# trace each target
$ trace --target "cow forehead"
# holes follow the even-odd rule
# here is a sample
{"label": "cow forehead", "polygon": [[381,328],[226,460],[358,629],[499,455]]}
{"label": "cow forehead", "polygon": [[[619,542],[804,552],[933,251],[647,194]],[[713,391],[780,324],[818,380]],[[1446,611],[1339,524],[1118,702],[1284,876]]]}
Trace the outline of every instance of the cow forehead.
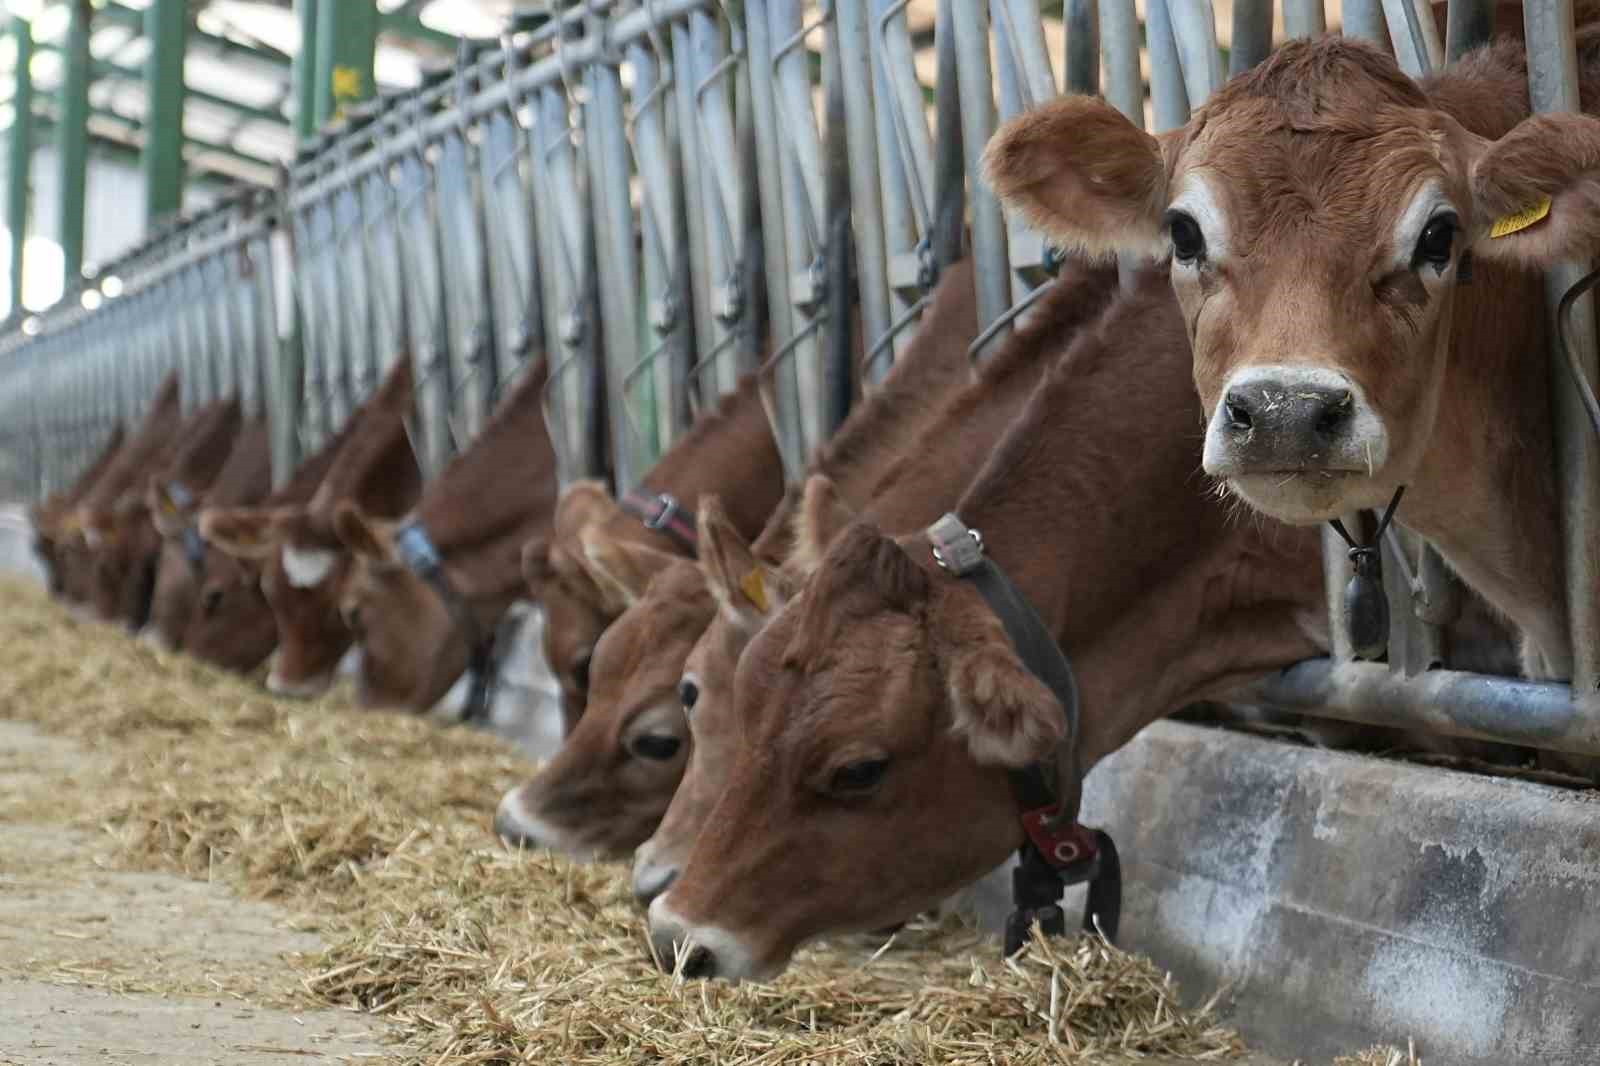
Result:
{"label": "cow forehead", "polygon": [[291,587],[302,589],[313,588],[325,581],[338,561],[339,553],[331,549],[301,547],[285,542],[282,547],[282,562],[285,578]]}
{"label": "cow forehead", "polygon": [[1371,115],[1322,121],[1295,120],[1253,106],[1206,116],[1179,151],[1169,184],[1169,200],[1210,199],[1226,221],[1228,257],[1299,255],[1302,241],[1332,250],[1340,261],[1349,262],[1352,249],[1386,243],[1398,220],[1423,186],[1436,183],[1462,214],[1468,210],[1465,162],[1447,131],[1431,112],[1414,108],[1378,107]]}

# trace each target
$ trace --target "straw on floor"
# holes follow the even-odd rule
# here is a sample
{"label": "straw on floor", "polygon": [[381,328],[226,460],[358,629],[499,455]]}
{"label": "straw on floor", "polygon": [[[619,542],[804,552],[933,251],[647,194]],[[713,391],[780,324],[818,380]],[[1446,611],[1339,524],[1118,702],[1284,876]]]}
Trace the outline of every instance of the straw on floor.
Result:
{"label": "straw on floor", "polygon": [[[139,643],[108,627],[74,621],[30,586],[0,582],[0,633],[8,663],[0,678],[0,712],[112,752],[116,772],[92,795],[41,798],[41,807],[103,829],[119,862],[227,880],[242,894],[282,901],[333,945],[321,957],[297,959],[307,997],[372,1012],[394,1022],[398,1060],[441,1064],[802,1063],[1090,1063],[1149,1057],[1165,1061],[1222,1061],[1238,1056],[1243,1044],[1206,1009],[1184,1009],[1172,984],[1150,963],[1092,938],[1036,943],[1020,959],[1001,963],[995,945],[953,922],[913,925],[887,946],[850,939],[806,950],[787,976],[769,985],[734,987],[661,975],[649,961],[642,920],[619,864],[579,866],[548,855],[511,853],[491,839],[488,822],[499,794],[536,770],[494,738],[397,714],[361,711],[335,696],[309,703],[276,701],[253,684]],[[1351,1066],[1401,1066],[1382,1048]]]}

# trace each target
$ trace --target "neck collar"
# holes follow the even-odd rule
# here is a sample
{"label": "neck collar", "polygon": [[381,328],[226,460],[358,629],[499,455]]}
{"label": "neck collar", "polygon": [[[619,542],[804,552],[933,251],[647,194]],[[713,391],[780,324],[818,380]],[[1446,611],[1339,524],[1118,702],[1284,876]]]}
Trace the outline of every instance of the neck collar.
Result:
{"label": "neck collar", "polygon": [[620,502],[622,509],[641,521],[646,528],[665,534],[675,541],[691,557],[698,557],[698,538],[695,514],[681,505],[670,492],[651,495],[635,491],[623,496]]}

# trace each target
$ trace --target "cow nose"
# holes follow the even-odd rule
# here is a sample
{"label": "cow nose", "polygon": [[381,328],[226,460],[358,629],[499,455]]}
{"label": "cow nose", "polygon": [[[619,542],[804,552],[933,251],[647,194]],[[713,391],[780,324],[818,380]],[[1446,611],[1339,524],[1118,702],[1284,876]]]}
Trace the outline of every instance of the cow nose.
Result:
{"label": "cow nose", "polygon": [[667,890],[678,877],[678,868],[671,866],[645,864],[635,871],[632,884],[634,896],[641,905],[647,906]]}
{"label": "cow nose", "polygon": [[527,832],[522,820],[518,816],[518,789],[513,789],[506,794],[498,806],[493,821],[493,830],[496,836],[512,847],[538,848],[538,841]]}
{"label": "cow nose", "polygon": [[1330,441],[1342,435],[1351,425],[1355,407],[1351,389],[1337,386],[1259,378],[1229,388],[1224,398],[1224,420],[1228,435],[1243,441],[1259,433],[1287,439],[1316,439]]}
{"label": "cow nose", "polygon": [[662,923],[652,919],[650,933],[653,956],[658,966],[666,973],[678,973],[679,957],[686,947],[681,972],[684,977],[695,979],[711,979],[717,977],[717,958],[713,951],[703,945],[686,943],[686,932],[674,923]]}

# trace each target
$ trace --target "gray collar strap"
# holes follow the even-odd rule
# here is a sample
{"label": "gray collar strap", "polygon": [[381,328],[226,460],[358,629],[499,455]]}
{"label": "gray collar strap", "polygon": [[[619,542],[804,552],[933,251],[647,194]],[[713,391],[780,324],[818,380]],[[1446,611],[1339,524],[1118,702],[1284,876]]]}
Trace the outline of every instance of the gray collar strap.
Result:
{"label": "gray collar strap", "polygon": [[399,527],[394,536],[395,548],[401,562],[407,569],[430,586],[438,596],[468,644],[470,685],[462,720],[471,721],[486,718],[493,698],[497,668],[496,651],[498,626],[485,634],[470,606],[455,587],[444,570],[442,556],[420,521],[415,519]]}
{"label": "gray collar strap", "polygon": [[[1069,780],[1060,782],[1057,761],[1008,770],[1013,791],[1020,806],[1024,841],[1013,877],[1014,909],[1006,921],[1004,952],[1009,956],[1022,948],[1036,923],[1047,936],[1065,934],[1065,918],[1058,903],[1064,886],[1089,882],[1082,928],[1089,933],[1098,930],[1114,941],[1120,917],[1121,891],[1120,860],[1109,834],[1082,826],[1077,819],[1082,785],[1077,773],[1069,769]],[[1071,666],[1048,627],[999,566],[986,556],[982,535],[949,512],[925,531],[935,562],[953,576],[971,583],[1000,621],[1022,664],[1053,692],[1066,718],[1065,766],[1074,767],[1078,734],[1078,693]]]}

